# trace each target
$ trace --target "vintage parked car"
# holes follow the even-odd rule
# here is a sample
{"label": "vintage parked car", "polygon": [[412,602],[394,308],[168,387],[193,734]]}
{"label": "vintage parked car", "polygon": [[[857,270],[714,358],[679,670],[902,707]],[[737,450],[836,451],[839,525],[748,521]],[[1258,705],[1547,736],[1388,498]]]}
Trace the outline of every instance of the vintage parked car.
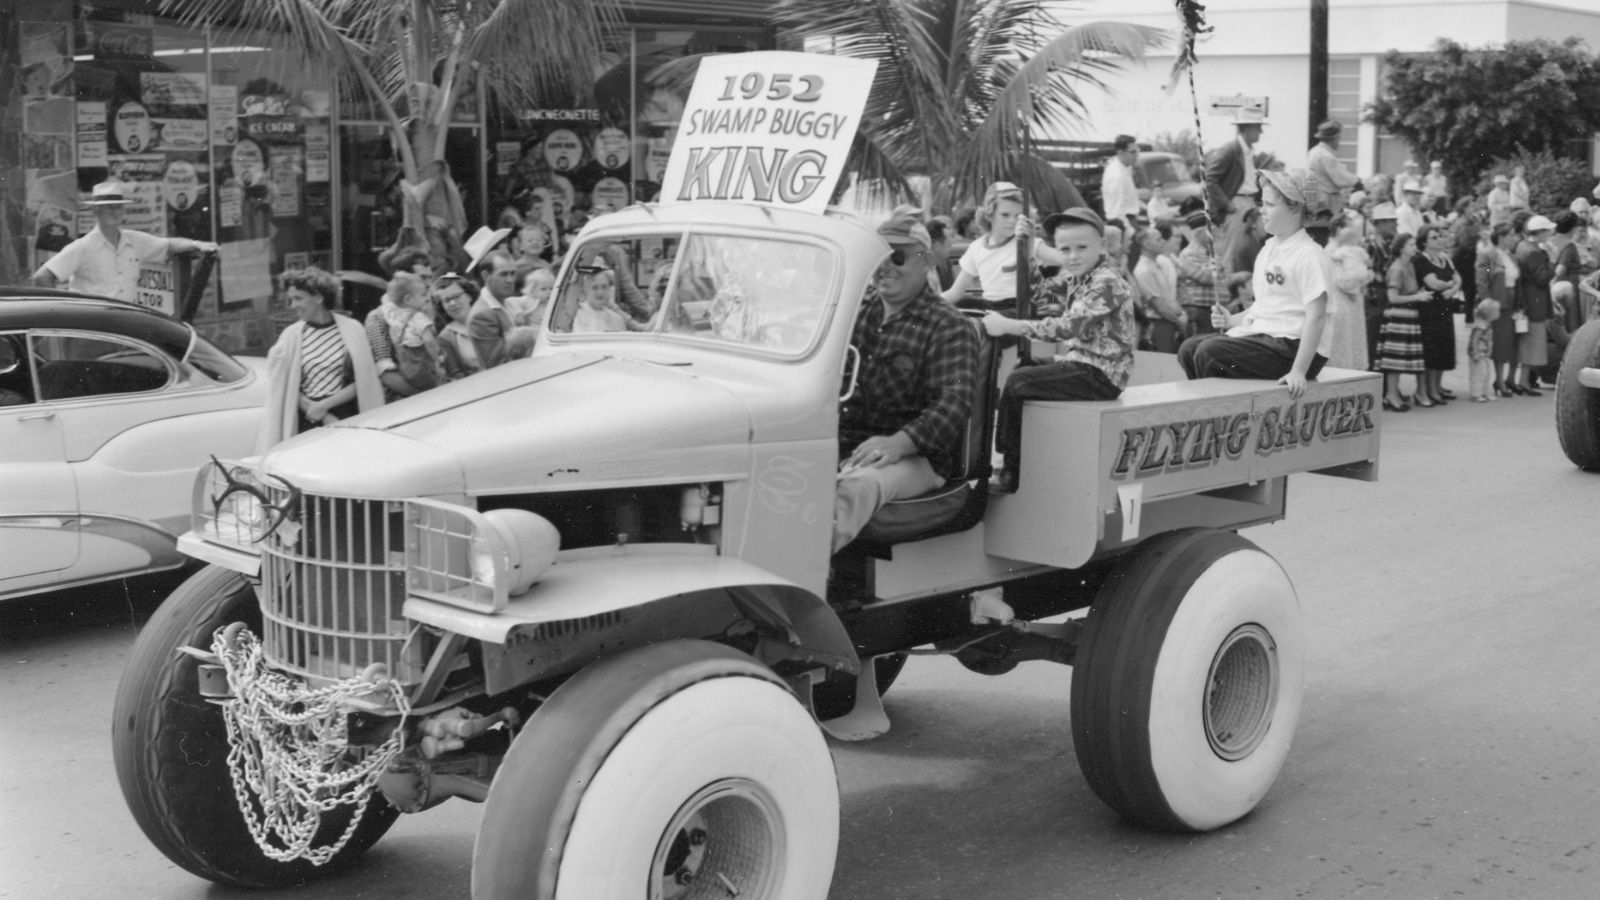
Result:
{"label": "vintage parked car", "polygon": [[130,305],[66,292],[21,288],[0,288],[0,600],[73,585],[181,567],[187,560],[176,548],[176,537],[188,527],[194,470],[213,456],[229,457],[251,452],[265,393],[264,360],[237,360],[174,319]]}

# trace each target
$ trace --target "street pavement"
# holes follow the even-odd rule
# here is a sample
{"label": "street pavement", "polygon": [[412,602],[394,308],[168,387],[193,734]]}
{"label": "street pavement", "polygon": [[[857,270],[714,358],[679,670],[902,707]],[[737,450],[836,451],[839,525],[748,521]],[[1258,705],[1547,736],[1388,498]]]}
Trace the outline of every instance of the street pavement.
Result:
{"label": "street pavement", "polygon": [[[894,730],[874,743],[834,746],[843,799],[843,831],[832,896],[837,900],[1127,898],[1580,898],[1600,893],[1600,701],[1597,528],[1600,523],[1600,476],[1576,471],[1558,450],[1548,395],[1385,415],[1380,482],[1366,483],[1315,476],[1292,477],[1287,520],[1244,532],[1285,565],[1307,614],[1310,643],[1307,692],[1298,736],[1281,777],[1254,814],[1206,836],[1157,834],[1122,823],[1095,798],[1078,772],[1068,726],[1069,669],[1033,661],[1002,677],[978,677],[945,657],[915,657],[886,700]],[[59,900],[113,897],[204,898],[240,896],[177,870],[146,841],[124,806],[111,765],[111,696],[136,632],[172,579],[143,579],[0,606],[0,897]],[[251,892],[251,898],[466,898],[479,806],[455,801],[403,820],[349,874],[289,891]],[[1465,395],[1463,370],[1445,383]]]}

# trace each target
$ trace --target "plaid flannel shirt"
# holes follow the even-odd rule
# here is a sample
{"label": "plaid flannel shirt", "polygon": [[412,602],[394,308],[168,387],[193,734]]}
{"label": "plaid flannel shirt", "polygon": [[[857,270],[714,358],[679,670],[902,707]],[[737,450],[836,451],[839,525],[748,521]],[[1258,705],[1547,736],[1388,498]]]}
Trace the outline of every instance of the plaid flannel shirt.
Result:
{"label": "plaid flannel shirt", "polygon": [[945,305],[930,288],[886,320],[884,304],[870,291],[853,332],[852,343],[861,353],[861,367],[856,394],[844,404],[840,418],[841,459],[868,437],[905,431],[936,473],[949,478],[958,471],[962,440],[971,409],[976,380],[978,342],[975,329],[954,309]]}

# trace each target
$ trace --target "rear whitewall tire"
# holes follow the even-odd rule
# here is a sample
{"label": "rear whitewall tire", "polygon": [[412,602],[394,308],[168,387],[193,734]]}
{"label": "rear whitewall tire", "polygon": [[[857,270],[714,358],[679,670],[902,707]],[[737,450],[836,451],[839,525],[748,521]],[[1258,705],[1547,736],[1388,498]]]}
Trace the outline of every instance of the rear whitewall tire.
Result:
{"label": "rear whitewall tire", "polygon": [[1121,563],[1091,610],[1073,677],[1073,735],[1080,766],[1094,791],[1118,813],[1137,823],[1164,830],[1207,831],[1229,824],[1254,810],[1279,775],[1296,731],[1304,693],[1305,639],[1300,605],[1288,578],[1276,561],[1246,540],[1226,531],[1194,530],[1154,538]]}

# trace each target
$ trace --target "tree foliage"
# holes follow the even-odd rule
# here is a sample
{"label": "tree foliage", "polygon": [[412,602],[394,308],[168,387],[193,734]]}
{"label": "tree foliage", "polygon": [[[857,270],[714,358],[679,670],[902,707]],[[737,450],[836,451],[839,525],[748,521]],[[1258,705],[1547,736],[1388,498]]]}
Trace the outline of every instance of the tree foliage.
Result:
{"label": "tree foliage", "polygon": [[1406,141],[1422,159],[1440,160],[1456,191],[1472,186],[1495,161],[1522,151],[1548,151],[1557,157],[1571,155],[1575,144],[1600,129],[1600,106],[1593,102],[1600,93],[1600,60],[1575,36],[1557,43],[1547,40],[1513,41],[1500,48],[1472,49],[1444,38],[1437,42],[1432,52],[1421,54],[1388,53],[1385,58],[1386,82],[1383,97],[1368,107],[1366,120]]}
{"label": "tree foliage", "polygon": [[933,196],[925,199],[941,210],[978,199],[991,181],[1018,180],[1041,205],[1076,193],[1062,175],[1025,152],[1022,123],[1036,133],[1071,133],[1079,130],[1085,116],[1084,91],[1104,89],[1103,75],[1167,42],[1167,34],[1158,28],[1103,21],[1069,28],[1056,19],[1049,0],[782,0],[774,11],[775,24],[806,46],[819,46],[839,55],[877,60],[879,65],[850,166],[859,183],[870,192],[907,195],[910,176],[927,176]]}

